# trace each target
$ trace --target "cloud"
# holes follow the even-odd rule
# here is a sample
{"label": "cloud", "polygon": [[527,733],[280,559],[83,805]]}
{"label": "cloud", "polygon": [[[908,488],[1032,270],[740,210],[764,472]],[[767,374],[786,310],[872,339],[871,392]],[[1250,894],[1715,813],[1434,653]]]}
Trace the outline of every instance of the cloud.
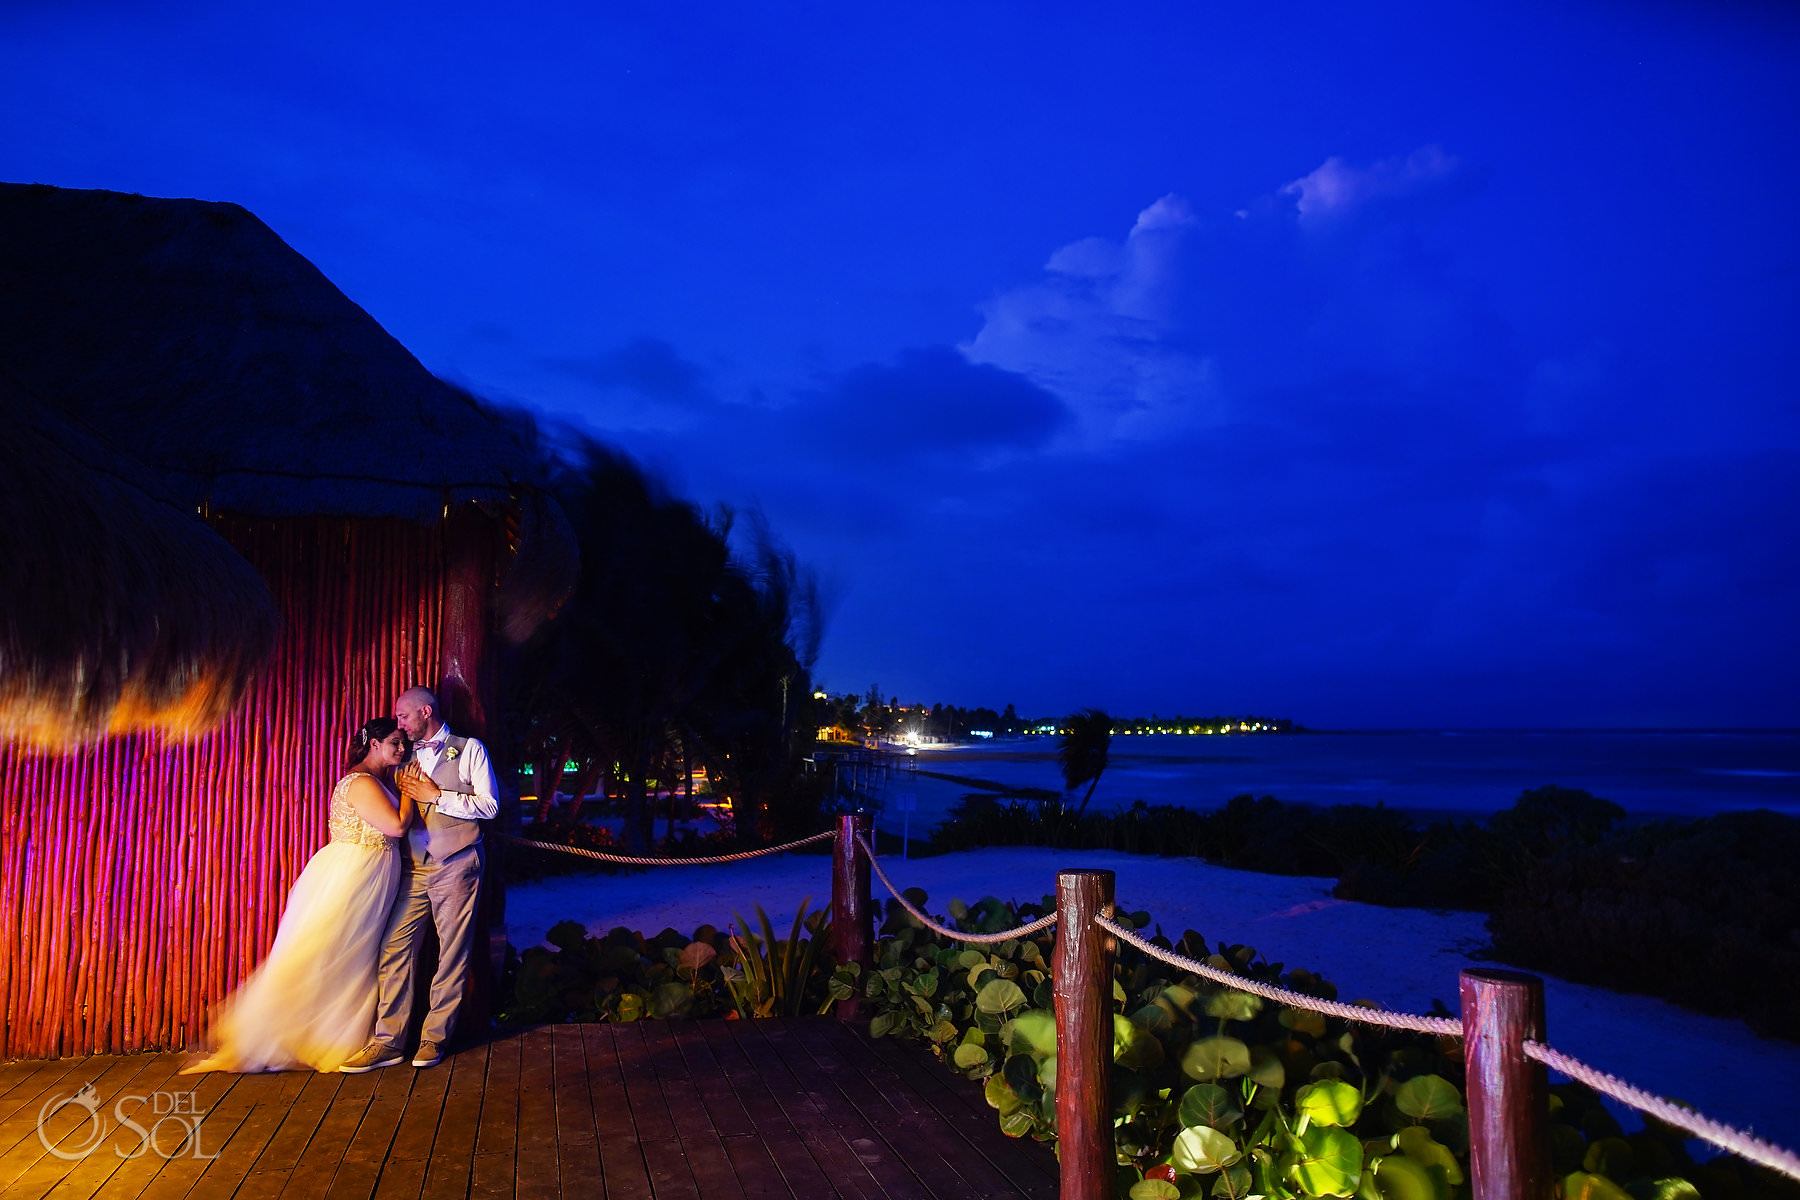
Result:
{"label": "cloud", "polygon": [[1381,159],[1365,169],[1352,166],[1337,156],[1328,157],[1317,169],[1282,186],[1278,194],[1295,197],[1301,225],[1314,228],[1335,222],[1377,199],[1404,196],[1454,173],[1459,161],[1435,145],[1426,145],[1405,156]]}
{"label": "cloud", "polygon": [[1207,418],[1213,392],[1211,364],[1171,341],[1181,279],[1181,246],[1196,222],[1182,198],[1168,194],[1142,211],[1122,243],[1094,236],[1068,244],[1048,257],[1043,280],[1001,293],[981,308],[985,324],[961,349],[969,361],[1014,371],[1060,398],[1076,416],[1075,434],[1087,446],[1156,437]]}
{"label": "cloud", "polygon": [[834,450],[859,449],[874,458],[894,456],[988,457],[1041,447],[1071,420],[1069,411],[1056,396],[1019,374],[991,365],[972,363],[948,346],[903,350],[894,365],[867,363],[840,374],[823,388],[805,394],[799,407],[787,415],[823,434]]}
{"label": "cloud", "polygon": [[640,337],[615,348],[587,358],[553,360],[550,365],[604,390],[624,390],[652,400],[685,406],[703,406],[711,401],[703,370],[688,360],[670,343],[658,338]]}

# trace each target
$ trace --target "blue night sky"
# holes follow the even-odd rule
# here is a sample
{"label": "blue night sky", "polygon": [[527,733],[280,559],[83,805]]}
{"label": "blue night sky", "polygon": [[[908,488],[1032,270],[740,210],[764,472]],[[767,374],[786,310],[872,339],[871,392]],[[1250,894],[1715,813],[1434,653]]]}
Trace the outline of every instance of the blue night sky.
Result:
{"label": "blue night sky", "polygon": [[1800,725],[1798,404],[1800,21],[1792,9],[1725,3],[1131,5],[592,4],[529,17],[489,4],[271,6],[14,2],[0,8],[0,179],[240,202],[263,219],[436,372],[485,396],[571,420],[629,449],[698,501],[762,509],[833,600],[818,676],[827,687],[1050,713],[1096,704],[1118,713],[1258,711],[1319,726]]}

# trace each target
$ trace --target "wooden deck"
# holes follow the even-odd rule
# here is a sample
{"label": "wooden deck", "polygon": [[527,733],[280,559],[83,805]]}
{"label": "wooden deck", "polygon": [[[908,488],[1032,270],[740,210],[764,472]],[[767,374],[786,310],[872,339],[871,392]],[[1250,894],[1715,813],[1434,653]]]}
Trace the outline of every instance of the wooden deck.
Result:
{"label": "wooden deck", "polygon": [[[724,1200],[735,1197],[1050,1197],[1056,1194],[1056,1163],[1045,1146],[1005,1138],[979,1090],[908,1045],[868,1040],[829,1018],[568,1025],[501,1034],[426,1071],[403,1065],[357,1076],[306,1074],[178,1076],[185,1055],[158,1054],[12,1063],[0,1066],[0,1195],[12,1200],[42,1197],[589,1197]],[[92,1083],[101,1125],[80,1108],[65,1104],[44,1123],[55,1155],[38,1135],[39,1113]],[[118,1110],[155,1135],[157,1149],[126,1158],[146,1140],[116,1118]],[[197,1121],[201,1158],[181,1142]]]}

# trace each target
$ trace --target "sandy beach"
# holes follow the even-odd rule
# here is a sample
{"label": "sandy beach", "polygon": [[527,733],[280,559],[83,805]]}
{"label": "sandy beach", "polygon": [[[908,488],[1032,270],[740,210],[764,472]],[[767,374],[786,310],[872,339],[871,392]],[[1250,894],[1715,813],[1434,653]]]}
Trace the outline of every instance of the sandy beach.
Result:
{"label": "sandy beach", "polygon": [[[1213,866],[1196,859],[1165,859],[1099,852],[1007,847],[913,860],[884,857],[883,866],[898,887],[921,887],[930,895],[929,911],[941,915],[952,898],[1034,900],[1052,891],[1059,868],[1101,868],[1116,872],[1118,902],[1128,910],[1145,909],[1172,938],[1192,927],[1215,944],[1224,941],[1253,945],[1269,960],[1316,971],[1337,985],[1343,999],[1372,999],[1390,1008],[1427,1012],[1435,999],[1456,1012],[1458,970],[1492,961],[1481,957],[1488,941],[1481,914],[1386,908],[1335,899],[1330,879],[1265,875]],[[1546,978],[1547,1020],[1550,1044],[1612,1074],[1790,1147],[1800,1145],[1800,1110],[1776,1102],[1800,1075],[1800,1045],[1757,1037],[1742,1022],[1699,1015],[1655,999]],[[724,928],[737,913],[753,921],[758,903],[784,933],[803,897],[815,908],[830,902],[830,863],[824,855],[783,855],[718,866],[657,868],[629,873],[568,876],[512,887],[507,898],[508,939],[516,946],[534,946],[558,920],[577,920],[595,934],[621,925],[650,934],[671,927],[687,935],[707,922]],[[877,900],[887,895],[876,880]]]}

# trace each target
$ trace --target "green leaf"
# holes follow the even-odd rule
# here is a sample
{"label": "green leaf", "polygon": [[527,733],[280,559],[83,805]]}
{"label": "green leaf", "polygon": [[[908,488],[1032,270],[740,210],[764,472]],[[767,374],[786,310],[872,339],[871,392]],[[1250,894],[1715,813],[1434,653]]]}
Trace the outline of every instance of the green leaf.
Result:
{"label": "green leaf", "polygon": [[1609,1137],[1595,1141],[1589,1146],[1584,1158],[1583,1170],[1590,1173],[1602,1175],[1614,1180],[1625,1180],[1633,1178],[1637,1173],[1634,1168],[1634,1155],[1630,1143],[1619,1137]]}
{"label": "green leaf", "polygon": [[1303,1153],[1293,1169],[1294,1179],[1309,1196],[1349,1196],[1355,1191],[1360,1175],[1363,1151],[1358,1139],[1342,1129],[1314,1126],[1300,1136]]}
{"label": "green leaf", "polygon": [[915,996],[928,997],[935,995],[939,982],[939,976],[937,971],[933,969],[921,973],[907,982],[906,986]]}
{"label": "green leaf", "polygon": [[1170,1160],[1180,1169],[1199,1174],[1212,1173],[1237,1163],[1242,1156],[1242,1151],[1230,1137],[1210,1127],[1201,1126],[1184,1129],[1176,1138]]}
{"label": "green leaf", "polygon": [[1162,1046],[1155,1036],[1144,1031],[1123,1015],[1113,1014],[1113,1059],[1119,1066],[1134,1070],[1147,1070],[1160,1065],[1165,1055]]}
{"label": "green leaf", "polygon": [[1251,1048],[1251,1060],[1248,1072],[1250,1078],[1259,1086],[1278,1092],[1285,1086],[1286,1070],[1282,1060],[1266,1046],[1259,1045]]}
{"label": "green leaf", "polygon": [[981,1012],[991,1014],[1002,1014],[1026,1004],[1026,997],[1017,984],[1009,980],[995,979],[983,986],[977,994],[976,1005]]}
{"label": "green leaf", "polygon": [[1003,1133],[1010,1137],[1023,1137],[1032,1133],[1037,1121],[1036,1117],[1030,1108],[1022,1107],[1009,1113],[1003,1114],[1000,1119],[1000,1125]]}
{"label": "green leaf", "polygon": [[928,1031],[928,1037],[934,1042],[942,1044],[957,1038],[958,1030],[954,1023],[946,1019],[939,1019]]}
{"label": "green leaf", "polygon": [[1410,1126],[1400,1131],[1394,1138],[1395,1145],[1409,1158],[1424,1166],[1441,1168],[1446,1182],[1452,1186],[1464,1183],[1464,1173],[1456,1157],[1449,1148],[1436,1141],[1424,1126]]}
{"label": "green leaf", "polygon": [[1369,1167],[1382,1200],[1449,1200],[1450,1192],[1445,1180],[1422,1164],[1402,1155],[1390,1155],[1374,1160]]}
{"label": "green leaf", "polygon": [[1241,1119],[1242,1111],[1229,1092],[1215,1084],[1203,1083],[1190,1086],[1182,1096],[1178,1109],[1178,1119],[1183,1127],[1205,1126],[1220,1129]]}
{"label": "green leaf", "polygon": [[1701,1196],[1697,1188],[1688,1180],[1679,1177],[1658,1178],[1649,1184],[1647,1190],[1649,1200],[1701,1200]]}
{"label": "green leaf", "polygon": [[954,1063],[957,1068],[966,1070],[988,1062],[988,1054],[985,1048],[979,1045],[965,1042],[957,1047],[953,1056]]}
{"label": "green leaf", "polygon": [[1039,1058],[1056,1053],[1056,1027],[1053,1013],[1040,1009],[1030,1009],[1012,1018],[1002,1029],[1001,1035],[1010,1049],[1016,1052],[1025,1051]]}
{"label": "green leaf", "polygon": [[1463,1110],[1460,1094],[1454,1086],[1440,1076],[1432,1074],[1416,1076],[1401,1084],[1396,1090],[1394,1099],[1397,1108],[1406,1115],[1420,1121],[1438,1120],[1460,1114]]}
{"label": "green leaf", "polygon": [[987,1078],[984,1084],[984,1097],[989,1105],[997,1110],[1003,1116],[1022,1107],[1023,1102],[1007,1083],[1003,1074],[995,1073]]}
{"label": "green leaf", "polygon": [[686,984],[671,982],[658,986],[653,993],[651,1008],[651,1014],[656,1018],[665,1020],[691,1010],[693,1005],[694,993]]}
{"label": "green leaf", "polygon": [[1247,1021],[1252,1019],[1260,1012],[1264,1002],[1261,998],[1249,993],[1232,990],[1225,990],[1207,997],[1204,1007],[1207,1015],[1228,1020]]}
{"label": "green leaf", "polygon": [[880,1038],[886,1036],[892,1032],[900,1025],[902,1018],[898,1013],[879,1013],[871,1018],[870,1029],[870,1038]]}
{"label": "green leaf", "polygon": [[681,951],[679,957],[679,965],[690,971],[696,971],[711,963],[718,955],[713,946],[703,941],[694,941]]}
{"label": "green leaf", "polygon": [[1203,1082],[1241,1076],[1250,1072],[1251,1061],[1249,1048],[1242,1041],[1227,1037],[1212,1037],[1193,1043],[1184,1053],[1181,1065],[1184,1072],[1192,1078]]}
{"label": "green leaf", "polygon": [[1310,1010],[1291,1008],[1285,1008],[1279,1013],[1278,1020],[1283,1027],[1299,1033],[1305,1033],[1316,1038],[1324,1036],[1326,1029],[1325,1017],[1321,1014]]}
{"label": "green leaf", "polygon": [[987,960],[986,956],[979,951],[971,949],[965,949],[956,956],[955,965],[960,968],[965,970],[969,968],[985,964]]}
{"label": "green leaf", "polygon": [[1565,1176],[1563,1183],[1564,1200],[1630,1200],[1630,1194],[1616,1184],[1602,1176],[1581,1172],[1575,1172]]}
{"label": "green leaf", "polygon": [[645,1014],[647,997],[640,992],[628,992],[621,995],[615,1015],[616,1019],[623,1022],[632,1022],[643,1018]]}
{"label": "green leaf", "polygon": [[1180,1200],[1181,1192],[1175,1184],[1162,1179],[1142,1179],[1132,1185],[1128,1193],[1129,1200]]}
{"label": "green leaf", "polygon": [[1316,1126],[1339,1127],[1352,1125],[1362,1110],[1362,1095],[1355,1087],[1337,1080],[1326,1080],[1301,1087],[1295,1095],[1295,1108]]}
{"label": "green leaf", "polygon": [[1211,1194],[1214,1200],[1245,1200],[1251,1193],[1253,1182],[1251,1173],[1247,1167],[1240,1163],[1231,1166],[1220,1172],[1211,1187]]}

